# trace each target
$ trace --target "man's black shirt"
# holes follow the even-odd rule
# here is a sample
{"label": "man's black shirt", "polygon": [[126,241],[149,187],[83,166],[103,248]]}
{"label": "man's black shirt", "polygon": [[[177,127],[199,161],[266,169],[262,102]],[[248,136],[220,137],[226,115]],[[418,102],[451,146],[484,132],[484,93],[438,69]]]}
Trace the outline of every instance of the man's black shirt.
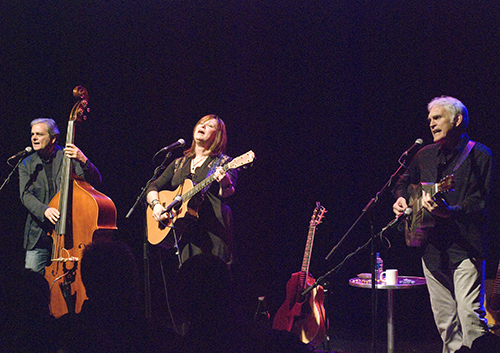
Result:
{"label": "man's black shirt", "polygon": [[447,219],[437,217],[423,255],[426,265],[431,270],[442,269],[455,266],[466,258],[476,259],[484,259],[486,255],[487,241],[487,210],[492,180],[493,162],[491,151],[484,145],[476,143],[467,157],[456,171],[453,171],[460,157],[461,153],[469,141],[468,137],[465,133],[461,140],[454,148],[446,150],[444,146],[437,143],[425,146],[415,156],[408,169],[400,178],[395,188],[395,196],[409,198],[407,189],[410,184],[418,184],[422,182],[437,183],[444,177],[453,174],[455,183],[454,191],[444,194],[443,198],[452,210],[452,216]]}

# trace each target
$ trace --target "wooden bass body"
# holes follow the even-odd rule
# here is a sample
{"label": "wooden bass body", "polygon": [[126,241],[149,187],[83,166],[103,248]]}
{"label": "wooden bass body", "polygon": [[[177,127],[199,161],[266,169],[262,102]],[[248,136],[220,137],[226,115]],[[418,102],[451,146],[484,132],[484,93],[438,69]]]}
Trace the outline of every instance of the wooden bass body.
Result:
{"label": "wooden bass body", "polygon": [[[84,286],[81,279],[79,263],[85,246],[94,241],[110,240],[112,231],[116,229],[116,207],[110,198],[96,190],[87,182],[80,180],[73,180],[71,186],[71,202],[68,208],[68,225],[66,234],[58,234],[54,231],[52,235],[53,241],[53,253],[51,266],[46,267],[45,278],[49,282],[51,297],[50,306],[52,315],[57,318],[69,312],[74,313],[80,312],[83,303],[87,298]],[[49,202],[49,207],[59,208],[60,198],[60,192]]]}

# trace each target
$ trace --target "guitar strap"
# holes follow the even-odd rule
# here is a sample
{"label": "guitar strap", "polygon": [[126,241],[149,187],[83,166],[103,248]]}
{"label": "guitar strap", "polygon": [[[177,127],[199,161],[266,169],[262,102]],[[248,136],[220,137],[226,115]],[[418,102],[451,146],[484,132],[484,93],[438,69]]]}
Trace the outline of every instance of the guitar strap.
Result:
{"label": "guitar strap", "polygon": [[[416,228],[413,223],[416,219],[415,216],[412,216],[411,221],[406,221],[405,238],[406,244],[411,247],[419,247],[426,243],[428,235],[423,231],[415,231]],[[469,140],[469,141],[462,151],[459,157],[453,170],[452,174],[460,167],[470,153],[476,142]],[[423,214],[419,212],[421,216],[418,222],[422,222]],[[411,224],[411,227],[408,225]]]}
{"label": "guitar strap", "polygon": [[461,165],[467,157],[472,149],[476,143],[475,141],[469,140],[469,141],[463,150],[453,170],[454,173]]}
{"label": "guitar strap", "polygon": [[[228,160],[228,156],[224,155],[225,154],[220,154],[220,155],[209,163],[210,168],[207,174],[207,176],[214,174],[215,171],[217,167],[221,166],[223,164]],[[210,185],[208,185],[201,191],[203,195],[207,192],[210,187]]]}
{"label": "guitar strap", "polygon": [[175,161],[174,169],[174,173],[178,171],[178,170],[184,166],[187,160],[187,157],[185,156],[181,158],[180,158]]}
{"label": "guitar strap", "polygon": [[[221,153],[221,154],[211,161],[209,162],[208,167],[210,168],[207,174],[207,176],[212,175],[217,167],[222,165],[226,163],[229,159],[230,158],[226,155]],[[174,172],[174,173],[180,169],[184,167],[188,158],[185,156],[181,158],[180,158],[175,161]],[[203,195],[207,192],[210,186],[211,185],[207,185],[200,193]]]}

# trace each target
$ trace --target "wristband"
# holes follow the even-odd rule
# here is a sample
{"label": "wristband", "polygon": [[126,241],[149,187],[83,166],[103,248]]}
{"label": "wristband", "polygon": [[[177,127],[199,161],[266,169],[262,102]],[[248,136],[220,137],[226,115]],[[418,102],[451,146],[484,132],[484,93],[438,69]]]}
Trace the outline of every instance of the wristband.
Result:
{"label": "wristband", "polygon": [[152,210],[153,210],[156,205],[160,203],[161,202],[157,199],[154,199],[149,205]]}

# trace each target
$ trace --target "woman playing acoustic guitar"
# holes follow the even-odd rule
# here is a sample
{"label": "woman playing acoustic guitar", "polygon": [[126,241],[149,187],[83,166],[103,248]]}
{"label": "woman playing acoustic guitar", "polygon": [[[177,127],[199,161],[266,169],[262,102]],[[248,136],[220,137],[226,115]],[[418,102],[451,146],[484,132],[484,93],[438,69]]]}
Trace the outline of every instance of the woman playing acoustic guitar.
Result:
{"label": "woman playing acoustic guitar", "polygon": [[[176,240],[180,242],[181,262],[196,254],[203,253],[211,253],[222,258],[229,266],[232,261],[232,214],[230,208],[224,203],[224,199],[234,194],[237,175],[236,169],[228,169],[227,165],[232,159],[224,154],[227,140],[225,124],[217,115],[206,115],[199,120],[193,130],[193,141],[191,147],[184,152],[184,156],[173,161],[165,170],[147,189],[147,202],[152,211],[148,218],[148,240],[154,244],[158,243],[167,248],[175,246]],[[165,208],[175,200],[180,200],[176,206],[171,211]],[[195,192],[188,199],[185,195],[189,191]],[[175,224],[175,233],[171,228]]]}

